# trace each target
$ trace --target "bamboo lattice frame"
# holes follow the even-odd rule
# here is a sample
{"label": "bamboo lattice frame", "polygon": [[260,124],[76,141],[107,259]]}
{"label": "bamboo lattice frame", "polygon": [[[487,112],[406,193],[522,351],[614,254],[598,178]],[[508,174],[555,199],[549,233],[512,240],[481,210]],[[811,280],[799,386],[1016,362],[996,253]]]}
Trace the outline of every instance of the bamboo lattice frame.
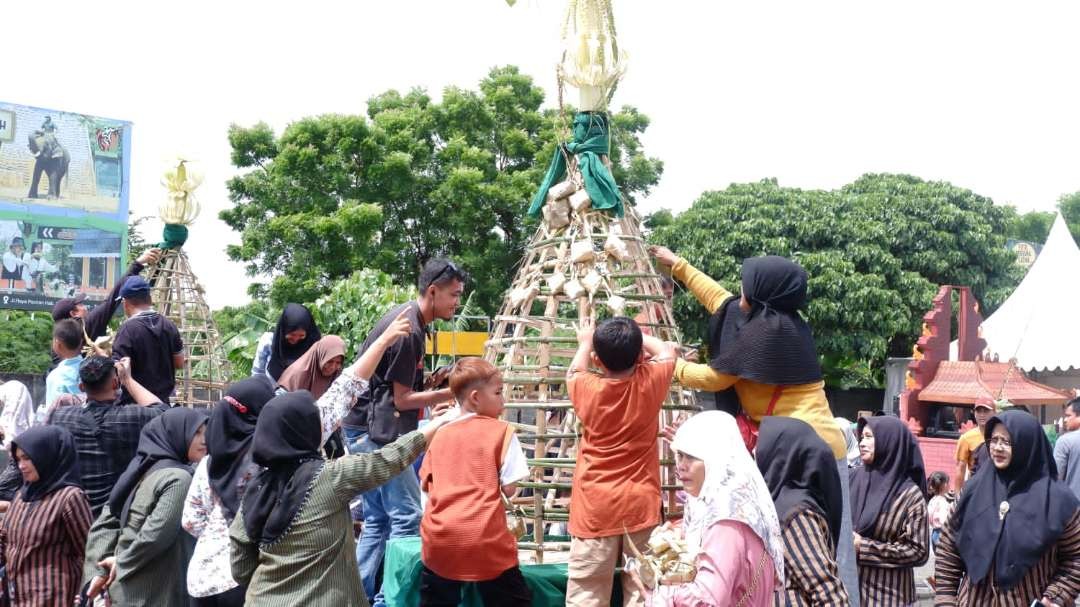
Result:
{"label": "bamboo lattice frame", "polygon": [[177,387],[174,399],[187,406],[210,407],[222,398],[228,377],[228,362],[221,346],[221,338],[209,307],[204,298],[204,290],[192,270],[188,259],[182,248],[166,250],[158,264],[152,267],[149,274],[152,297],[156,310],[176,324],[184,344],[185,361],[182,369],[178,369]]}
{"label": "bamboo lattice frame", "polygon": [[[518,484],[524,491],[512,501],[531,528],[519,544],[520,550],[533,551],[535,561],[542,564],[546,553],[569,551],[569,542],[564,533],[552,533],[553,527],[568,522],[572,500],[569,496],[580,429],[565,387],[565,374],[577,347],[575,328],[585,317],[597,320],[614,315],[607,304],[614,294],[625,300],[625,316],[633,317],[644,311],[647,321],[640,324],[662,340],[681,342],[670,304],[663,295],[660,276],[654,269],[640,230],[641,219],[630,206],[622,219],[593,209],[570,213],[570,225],[553,229],[544,221],[529,244],[494,326],[494,331],[486,346],[485,358],[502,371],[506,409],[503,417],[515,427],[528,459],[530,478]],[[583,277],[594,268],[607,278],[595,294],[572,299],[561,291],[553,293],[546,279],[559,271],[569,279]],[[675,494],[679,488],[674,471],[674,458],[667,443],[659,442],[663,508],[668,519],[680,516]],[[693,395],[674,382],[661,413],[661,427],[698,408]],[[574,264],[570,258],[571,242],[591,240],[596,256],[595,262]],[[617,238],[627,247],[622,262],[603,249],[614,225],[619,227]]]}

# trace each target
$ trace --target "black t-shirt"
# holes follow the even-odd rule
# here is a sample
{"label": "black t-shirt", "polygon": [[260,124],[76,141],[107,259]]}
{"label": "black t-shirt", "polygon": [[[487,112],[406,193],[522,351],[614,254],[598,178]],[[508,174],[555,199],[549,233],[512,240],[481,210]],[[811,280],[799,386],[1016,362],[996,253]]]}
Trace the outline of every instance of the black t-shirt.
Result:
{"label": "black t-shirt", "polygon": [[[167,403],[175,387],[175,371],[172,356],[183,351],[183,344],[177,327],[169,320],[151,309],[138,313],[122,323],[114,340],[112,355],[115,360],[127,356],[131,358],[132,376],[136,381],[162,401]],[[134,402],[125,389],[121,402]]]}
{"label": "black t-shirt", "polygon": [[[371,383],[386,383],[395,382],[418,390],[422,389],[423,367],[423,357],[427,332],[418,304],[413,301],[395,307],[386,313],[376,324],[363,343],[361,353],[377,340],[403,310],[408,308],[412,327],[410,334],[400,339],[386,350],[379,362],[371,378]],[[367,399],[362,397],[343,422],[346,426],[367,427]],[[419,410],[399,412],[401,416],[418,419]]]}

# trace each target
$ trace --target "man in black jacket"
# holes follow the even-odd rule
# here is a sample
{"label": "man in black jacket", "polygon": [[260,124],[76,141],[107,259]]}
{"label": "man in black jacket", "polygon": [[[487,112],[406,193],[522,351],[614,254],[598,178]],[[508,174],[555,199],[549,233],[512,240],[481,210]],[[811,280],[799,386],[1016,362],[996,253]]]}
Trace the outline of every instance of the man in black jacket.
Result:
{"label": "man in black jacket", "polygon": [[[127,278],[120,292],[126,319],[120,326],[113,343],[112,355],[114,359],[131,358],[131,377],[156,396],[161,402],[168,403],[175,386],[175,369],[182,367],[185,359],[183,342],[175,324],[152,308],[150,285],[140,275]],[[130,394],[125,388],[122,402],[133,402]]]}
{"label": "man in black jacket", "polygon": [[[105,334],[111,319],[119,306],[119,292],[126,280],[132,276],[138,276],[146,266],[156,264],[162,253],[160,249],[152,248],[146,251],[130,264],[126,273],[119,279],[103,302],[88,311],[85,305],[86,295],[82,294],[59,300],[52,309],[52,317],[56,322],[68,318],[79,319],[87,336],[92,340],[97,339]],[[59,361],[56,354],[52,353],[54,367]]]}

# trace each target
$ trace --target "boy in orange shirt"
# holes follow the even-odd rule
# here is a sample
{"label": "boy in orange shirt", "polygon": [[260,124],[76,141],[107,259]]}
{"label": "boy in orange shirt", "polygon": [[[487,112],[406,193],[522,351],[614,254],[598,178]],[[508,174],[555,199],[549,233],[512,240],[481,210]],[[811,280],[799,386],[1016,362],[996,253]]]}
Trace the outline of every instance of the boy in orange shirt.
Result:
{"label": "boy in orange shirt", "polygon": [[462,409],[460,417],[446,424],[430,445],[420,470],[420,483],[429,498],[420,527],[422,541],[421,607],[459,606],[463,582],[475,582],[486,607],[531,605],[531,593],[518,566],[517,541],[509,531],[502,496],[513,496],[518,481],[528,477],[527,461],[511,425],[498,419],[504,408],[501,377],[494,366],[480,358],[464,358],[455,364],[449,378],[450,388]]}
{"label": "boy in orange shirt", "polygon": [[[639,327],[631,318],[617,317],[602,322],[594,331],[586,325],[578,333],[579,346],[567,374],[568,393],[584,429],[578,448],[571,501],[569,530],[572,538],[569,562],[566,606],[598,607],[610,605],[615,567],[620,556],[628,558],[628,547],[623,545],[624,528],[638,547],[644,551],[651,530],[661,522],[661,495],[658,444],[660,410],[671,384],[676,359],[675,347],[651,336],[643,336]],[[644,599],[629,576],[622,576],[624,605],[642,605]],[[590,361],[602,371],[599,375],[589,372]]]}

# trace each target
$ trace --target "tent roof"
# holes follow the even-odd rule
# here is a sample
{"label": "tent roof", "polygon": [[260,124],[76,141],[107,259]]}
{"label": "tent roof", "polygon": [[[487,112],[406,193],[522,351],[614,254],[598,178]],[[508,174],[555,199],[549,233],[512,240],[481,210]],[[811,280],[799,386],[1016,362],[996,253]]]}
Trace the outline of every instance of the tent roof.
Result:
{"label": "tent roof", "polygon": [[1020,368],[1031,371],[1080,369],[1080,315],[1076,304],[1080,301],[1080,250],[1070,233],[1062,215],[1058,213],[1042,251],[1020,284],[1010,296],[981,326],[981,335],[987,342],[986,359],[1006,361],[1015,359]]}
{"label": "tent roof", "polygon": [[987,397],[993,399],[1004,398],[1017,405],[1041,405],[1064,404],[1072,398],[1069,394],[1030,380],[1020,369],[1013,367],[1010,363],[973,361],[942,361],[932,382],[920,392],[918,397],[921,402],[939,402],[961,404],[974,404],[977,397]]}

